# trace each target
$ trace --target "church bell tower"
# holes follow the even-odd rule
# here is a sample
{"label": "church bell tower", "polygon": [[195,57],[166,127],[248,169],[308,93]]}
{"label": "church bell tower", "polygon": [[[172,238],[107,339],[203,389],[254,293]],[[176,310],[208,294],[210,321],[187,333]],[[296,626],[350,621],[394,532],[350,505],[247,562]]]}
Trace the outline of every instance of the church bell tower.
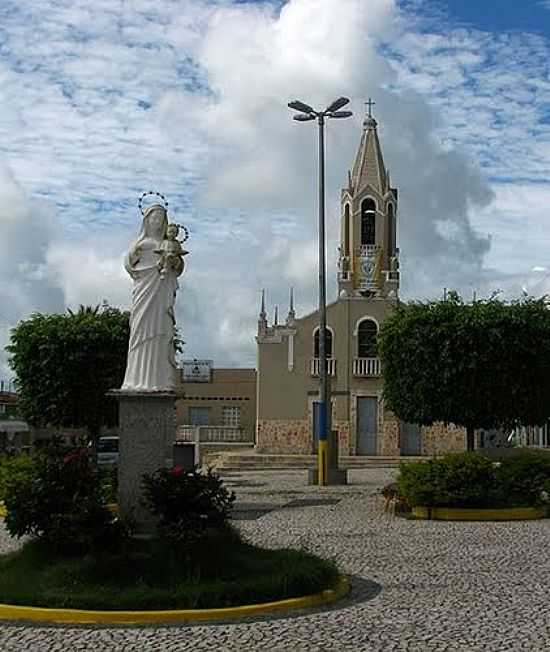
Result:
{"label": "church bell tower", "polygon": [[398,198],[397,188],[391,188],[389,171],[385,168],[377,130],[377,122],[372,116],[372,102],[369,98],[368,114],[363,122],[363,132],[353,168],[348,174],[348,183],[341,193],[341,240],[339,249],[338,272],[339,296],[344,297],[360,296],[364,297],[397,298],[399,286],[399,250],[396,246],[396,222]]}

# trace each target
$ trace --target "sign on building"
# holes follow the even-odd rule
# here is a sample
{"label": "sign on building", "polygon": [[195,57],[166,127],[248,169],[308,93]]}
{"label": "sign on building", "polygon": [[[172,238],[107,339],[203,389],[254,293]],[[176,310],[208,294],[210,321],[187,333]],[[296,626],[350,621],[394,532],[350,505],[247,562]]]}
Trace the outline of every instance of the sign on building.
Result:
{"label": "sign on building", "polygon": [[195,359],[193,360],[184,360],[182,364],[182,378],[183,382],[211,382],[213,362],[212,360],[199,360]]}

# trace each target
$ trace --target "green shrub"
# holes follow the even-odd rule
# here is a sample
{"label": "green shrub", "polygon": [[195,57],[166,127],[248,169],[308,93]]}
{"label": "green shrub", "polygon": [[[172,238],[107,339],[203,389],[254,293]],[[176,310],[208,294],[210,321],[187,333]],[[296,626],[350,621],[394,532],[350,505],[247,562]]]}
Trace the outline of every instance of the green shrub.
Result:
{"label": "green shrub", "polygon": [[5,504],[7,509],[6,526],[11,536],[20,537],[27,535],[41,538],[58,551],[72,553],[83,553],[93,550],[100,550],[115,546],[125,535],[124,529],[119,521],[113,518],[104,503],[98,473],[91,464],[86,449],[76,449],[62,456],[59,450],[50,449],[46,452],[38,455],[29,472],[12,477],[6,484]]}
{"label": "green shrub", "polygon": [[417,505],[433,505],[435,500],[436,491],[435,474],[435,467],[433,459],[416,463],[401,463],[399,475],[397,479],[397,484],[399,493],[406,501],[411,508]]}
{"label": "green shrub", "polygon": [[158,517],[159,537],[180,550],[202,539],[211,531],[224,529],[227,525],[228,516],[235,498],[234,492],[229,492],[223,485],[222,480],[209,469],[206,475],[195,470],[186,473],[180,466],[172,469],[159,469],[154,473],[143,477],[145,498],[153,514]]}
{"label": "green shrub", "polygon": [[31,473],[34,466],[34,460],[29,454],[24,453],[14,456],[4,456],[0,457],[0,501],[5,501],[5,496],[7,483],[12,480],[26,477]]}
{"label": "green shrub", "polygon": [[475,452],[466,452],[458,454],[449,454],[436,461],[436,489],[435,502],[439,505],[462,507],[478,507],[490,505],[490,495],[495,482],[495,470],[490,460]]}
{"label": "green shrub", "polygon": [[440,458],[411,464],[402,464],[397,482],[400,494],[411,507],[419,505],[457,507],[483,507],[532,506],[547,502],[550,495],[550,456],[529,451],[514,455],[494,462],[478,452],[469,452],[454,454],[448,454]]}
{"label": "green shrub", "polygon": [[524,450],[504,460],[497,461],[496,476],[496,484],[494,492],[494,500],[495,504],[519,506],[533,506],[544,502],[542,493],[545,489],[546,484],[550,481],[550,457],[546,454],[535,451]]}
{"label": "green shrub", "polygon": [[481,455],[471,452],[456,454],[449,454],[442,457],[424,462],[401,465],[398,483],[400,493],[411,507],[418,505],[432,506],[432,505],[465,507],[485,505],[488,501],[491,488],[494,482],[494,471],[492,463]]}
{"label": "green shrub", "polygon": [[105,465],[103,466],[98,466],[99,477],[104,499],[106,503],[116,503],[118,491],[118,469],[117,465]]}

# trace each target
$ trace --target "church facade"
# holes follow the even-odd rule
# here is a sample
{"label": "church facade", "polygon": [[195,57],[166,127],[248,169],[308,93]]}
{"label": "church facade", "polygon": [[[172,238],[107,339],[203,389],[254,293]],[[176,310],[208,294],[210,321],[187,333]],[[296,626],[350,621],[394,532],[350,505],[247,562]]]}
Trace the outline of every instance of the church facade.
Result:
{"label": "church facade", "polygon": [[[432,454],[452,450],[463,450],[465,446],[464,431],[460,428],[437,426],[422,428],[401,422],[384,404],[382,370],[376,347],[377,334],[383,321],[395,307],[398,300],[400,277],[397,241],[398,191],[390,182],[390,174],[385,166],[375,120],[369,113],[363,123],[363,130],[356,158],[341,194],[340,240],[338,266],[338,299],[327,306],[327,369],[330,383],[332,430],[338,431],[340,455],[376,455],[387,456]],[[317,449],[315,437],[319,390],[319,311],[296,318],[291,292],[289,311],[284,323],[268,323],[264,294],[258,322],[257,343],[258,347],[256,445],[258,452],[311,454]]]}

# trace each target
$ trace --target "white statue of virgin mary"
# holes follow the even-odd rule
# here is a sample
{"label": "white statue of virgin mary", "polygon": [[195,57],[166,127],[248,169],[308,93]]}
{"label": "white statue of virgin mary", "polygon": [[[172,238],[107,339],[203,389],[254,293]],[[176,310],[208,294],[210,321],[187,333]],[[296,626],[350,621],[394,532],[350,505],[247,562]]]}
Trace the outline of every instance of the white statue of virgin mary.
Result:
{"label": "white statue of virgin mary", "polygon": [[175,350],[174,346],[175,328],[174,305],[178,284],[177,279],[183,271],[184,265],[182,256],[173,256],[168,266],[161,271],[159,263],[162,253],[162,242],[165,238],[168,224],[166,208],[159,204],[153,204],[144,211],[142,227],[137,238],[132,244],[125,258],[125,268],[133,280],[133,298],[130,319],[130,334],[127,365],[122,390],[151,392],[174,391],[176,378]]}

